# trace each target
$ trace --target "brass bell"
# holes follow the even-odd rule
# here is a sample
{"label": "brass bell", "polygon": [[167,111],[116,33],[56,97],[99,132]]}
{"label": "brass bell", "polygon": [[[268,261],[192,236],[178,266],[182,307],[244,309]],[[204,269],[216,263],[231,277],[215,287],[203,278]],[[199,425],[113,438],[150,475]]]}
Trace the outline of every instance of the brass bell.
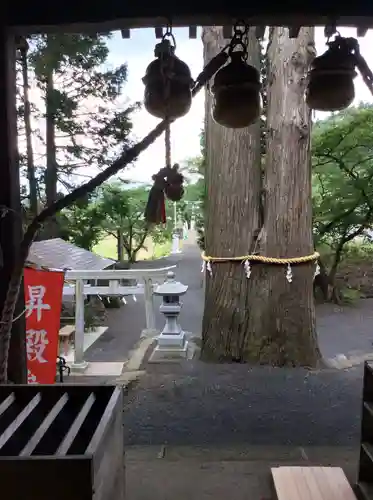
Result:
{"label": "brass bell", "polygon": [[193,83],[190,70],[187,64],[180,60],[174,53],[175,47],[171,45],[169,39],[164,39],[162,42],[156,45],[154,53],[156,58],[146,69],[146,73],[142,80],[145,85],[144,102],[145,108],[151,115],[162,119],[166,118],[175,119],[185,115],[191,107],[192,97],[191,91]]}
{"label": "brass bell", "polygon": [[261,111],[260,78],[259,72],[252,66],[249,65],[244,61],[244,51],[236,51],[231,53],[231,62],[226,66],[219,70],[214,79],[214,83],[211,89],[214,99],[212,115],[216,123],[229,128],[243,128],[248,126],[258,119]]}
{"label": "brass bell", "polygon": [[314,59],[308,78],[309,78],[306,94],[306,101],[308,106],[312,109],[320,111],[339,111],[346,108],[353,102],[355,95],[353,79],[358,75],[355,70],[356,60],[348,40],[338,36],[334,41],[329,43],[329,49],[322,55]]}

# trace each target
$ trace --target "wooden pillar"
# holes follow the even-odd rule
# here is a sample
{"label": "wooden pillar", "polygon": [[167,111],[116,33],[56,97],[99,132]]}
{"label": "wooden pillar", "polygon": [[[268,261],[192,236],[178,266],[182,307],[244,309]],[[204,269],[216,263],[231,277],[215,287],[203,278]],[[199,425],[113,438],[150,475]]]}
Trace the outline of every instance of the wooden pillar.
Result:
{"label": "wooden pillar", "polygon": [[85,324],[85,308],[84,279],[76,279],[75,286],[75,321],[74,354],[74,360],[71,367],[74,372],[83,372],[88,368],[88,363],[84,359],[84,346]]}
{"label": "wooden pillar", "polygon": [[[15,62],[15,40],[2,23],[0,27],[0,208],[2,217],[0,219],[0,242],[3,262],[0,271],[0,309],[2,309],[14,260],[18,251],[22,234],[22,228],[17,140],[16,99]],[[13,326],[8,371],[9,380],[15,383],[23,383],[27,381],[25,343],[25,320],[23,315],[19,320],[15,321]],[[15,316],[21,313],[24,309],[23,293],[21,293]]]}

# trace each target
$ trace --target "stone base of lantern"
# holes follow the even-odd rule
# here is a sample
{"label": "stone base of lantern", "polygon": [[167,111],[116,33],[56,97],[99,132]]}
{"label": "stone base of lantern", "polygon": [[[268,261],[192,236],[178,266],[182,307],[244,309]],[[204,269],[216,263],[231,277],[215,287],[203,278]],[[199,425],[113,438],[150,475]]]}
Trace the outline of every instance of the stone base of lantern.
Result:
{"label": "stone base of lantern", "polygon": [[165,335],[161,334],[157,339],[157,345],[151,355],[149,359],[149,363],[156,363],[163,362],[176,361],[188,358],[188,342],[186,339],[185,333],[181,332],[180,334],[176,335]]}

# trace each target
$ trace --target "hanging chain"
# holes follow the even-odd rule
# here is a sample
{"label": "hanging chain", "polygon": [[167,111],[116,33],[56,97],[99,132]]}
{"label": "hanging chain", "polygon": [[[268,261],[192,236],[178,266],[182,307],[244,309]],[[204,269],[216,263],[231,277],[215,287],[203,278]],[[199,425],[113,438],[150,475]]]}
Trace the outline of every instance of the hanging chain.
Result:
{"label": "hanging chain", "polygon": [[230,56],[237,47],[241,48],[243,53],[242,58],[245,62],[248,57],[248,52],[247,48],[248,42],[248,35],[250,27],[243,21],[239,21],[234,25],[233,32],[233,36],[229,44],[228,52]]}

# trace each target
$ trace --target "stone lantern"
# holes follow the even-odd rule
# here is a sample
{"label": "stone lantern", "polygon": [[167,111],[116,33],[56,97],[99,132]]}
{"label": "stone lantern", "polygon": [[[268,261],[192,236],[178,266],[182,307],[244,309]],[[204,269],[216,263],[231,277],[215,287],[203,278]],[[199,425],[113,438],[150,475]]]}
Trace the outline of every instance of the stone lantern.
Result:
{"label": "stone lantern", "polygon": [[182,305],[179,298],[187,292],[188,286],[176,281],[174,272],[169,271],[165,282],[154,291],[154,295],[162,296],[162,303],[159,310],[165,315],[166,322],[163,330],[157,338],[157,345],[149,360],[154,362],[158,361],[185,358],[187,357],[188,342],[186,336],[179,323],[178,319]]}

